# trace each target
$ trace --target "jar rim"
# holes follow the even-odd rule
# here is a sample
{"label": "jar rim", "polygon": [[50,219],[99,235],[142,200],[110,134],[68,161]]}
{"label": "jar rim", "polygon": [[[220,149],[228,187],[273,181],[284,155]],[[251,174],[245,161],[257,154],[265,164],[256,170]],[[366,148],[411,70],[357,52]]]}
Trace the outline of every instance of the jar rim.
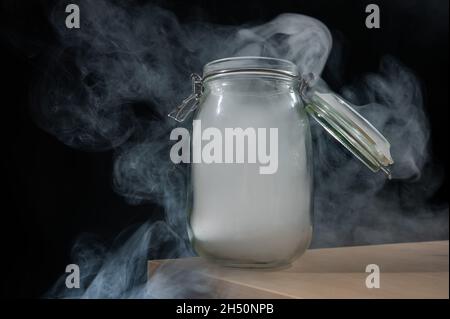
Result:
{"label": "jar rim", "polygon": [[212,61],[206,64],[203,69],[203,79],[218,75],[233,73],[255,73],[259,74],[264,73],[282,75],[294,78],[298,77],[298,73],[296,65],[290,61],[278,58],[255,56],[245,56],[241,57],[230,57]]}

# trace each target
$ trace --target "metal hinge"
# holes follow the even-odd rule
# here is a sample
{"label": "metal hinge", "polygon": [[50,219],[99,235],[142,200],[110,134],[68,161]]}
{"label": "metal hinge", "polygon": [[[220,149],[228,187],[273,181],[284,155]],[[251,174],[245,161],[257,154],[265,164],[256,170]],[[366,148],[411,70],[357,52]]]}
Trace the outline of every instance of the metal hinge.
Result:
{"label": "metal hinge", "polygon": [[199,102],[203,89],[202,77],[200,75],[193,73],[191,74],[192,88],[192,93],[187,98],[183,100],[181,104],[168,114],[169,117],[179,122],[183,122],[188,116],[192,112],[198,107]]}

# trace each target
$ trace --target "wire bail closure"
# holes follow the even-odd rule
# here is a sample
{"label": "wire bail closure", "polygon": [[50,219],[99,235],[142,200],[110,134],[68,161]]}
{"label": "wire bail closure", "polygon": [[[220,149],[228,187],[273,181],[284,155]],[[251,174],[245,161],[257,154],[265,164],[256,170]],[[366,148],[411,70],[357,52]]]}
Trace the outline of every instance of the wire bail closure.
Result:
{"label": "wire bail closure", "polygon": [[[172,111],[167,115],[178,122],[183,122],[188,117],[190,113],[194,111],[198,106],[200,98],[203,92],[203,78],[199,75],[195,73],[191,74],[192,91],[190,95],[179,105]],[[290,75],[293,79],[297,78],[299,80],[299,84],[298,88],[301,98],[307,98],[307,92],[311,86],[311,82],[314,80],[314,76],[311,72],[301,77]],[[229,71],[223,73],[234,73]]]}
{"label": "wire bail closure", "polygon": [[200,98],[203,91],[203,80],[201,76],[195,73],[191,73],[192,92],[187,98],[183,100],[183,102],[167,115],[178,122],[183,122],[188,116],[192,112],[198,107]]}
{"label": "wire bail closure", "polygon": [[308,92],[312,85],[313,80],[314,82],[315,77],[313,73],[308,73],[304,75],[299,79],[299,84],[298,88],[300,95],[300,96],[306,103],[309,99],[308,96]]}

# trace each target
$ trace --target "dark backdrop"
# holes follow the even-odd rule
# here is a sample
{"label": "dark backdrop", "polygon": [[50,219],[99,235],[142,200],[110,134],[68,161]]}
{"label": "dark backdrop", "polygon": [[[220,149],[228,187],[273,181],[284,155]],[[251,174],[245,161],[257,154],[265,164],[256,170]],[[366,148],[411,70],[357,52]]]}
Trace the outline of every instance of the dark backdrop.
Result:
{"label": "dark backdrop", "polygon": [[[37,127],[29,115],[29,88],[42,70],[36,68],[34,63],[39,56],[42,45],[51,45],[55,42],[47,18],[51,7],[50,3],[41,1],[1,1],[1,71],[2,87],[1,106],[2,172],[1,233],[2,295],[8,297],[39,297],[52,285],[70,261],[70,248],[79,234],[84,232],[96,234],[107,243],[126,227],[150,219],[162,218],[161,208],[150,204],[129,207],[111,188],[112,152],[92,153],[73,150]],[[324,22],[343,46],[343,62],[340,76],[330,77],[325,70],[324,77],[333,88],[338,88],[359,74],[377,70],[380,59],[384,54],[391,54],[417,73],[423,84],[427,114],[431,123],[433,162],[444,167],[443,175],[447,173],[448,79],[448,1],[321,1],[317,0],[237,1],[159,1],[159,5],[173,11],[181,21],[204,20],[215,23],[236,25],[248,22],[265,22],[284,12],[294,12],[313,16]],[[364,24],[366,14],[364,10],[368,3],[377,3],[381,9],[381,30],[368,30]],[[447,202],[447,178],[433,198],[438,203]]]}

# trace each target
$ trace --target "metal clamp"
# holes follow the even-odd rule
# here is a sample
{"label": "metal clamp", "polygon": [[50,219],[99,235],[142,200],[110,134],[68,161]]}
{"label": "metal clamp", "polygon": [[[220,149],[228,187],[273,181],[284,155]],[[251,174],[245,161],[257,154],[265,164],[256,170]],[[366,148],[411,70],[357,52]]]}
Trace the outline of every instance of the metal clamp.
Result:
{"label": "metal clamp", "polygon": [[167,115],[178,122],[183,122],[188,116],[192,112],[198,107],[199,102],[201,95],[203,91],[203,81],[201,76],[197,74],[193,73],[191,75],[192,89],[192,93],[187,98],[183,100],[183,102]]}
{"label": "metal clamp", "polygon": [[302,76],[299,82],[299,88],[298,86],[299,92],[301,97],[306,101],[308,100],[307,94],[309,89],[310,88],[312,83],[314,80],[314,74],[310,73],[309,73]]}
{"label": "metal clamp", "polygon": [[[198,107],[200,98],[203,92],[203,80],[201,76],[196,73],[191,74],[192,88],[192,92],[187,98],[183,100],[181,104],[177,106],[174,110],[167,115],[178,122],[183,122],[188,116],[192,112]],[[307,93],[313,80],[314,80],[314,75],[311,73],[305,75],[299,79],[297,76],[292,75],[283,73],[283,75],[288,75],[288,76],[299,80],[299,84],[298,88],[301,97],[306,100],[307,98]],[[234,73],[239,71],[222,71],[222,73]],[[239,72],[243,72],[240,69]]]}

